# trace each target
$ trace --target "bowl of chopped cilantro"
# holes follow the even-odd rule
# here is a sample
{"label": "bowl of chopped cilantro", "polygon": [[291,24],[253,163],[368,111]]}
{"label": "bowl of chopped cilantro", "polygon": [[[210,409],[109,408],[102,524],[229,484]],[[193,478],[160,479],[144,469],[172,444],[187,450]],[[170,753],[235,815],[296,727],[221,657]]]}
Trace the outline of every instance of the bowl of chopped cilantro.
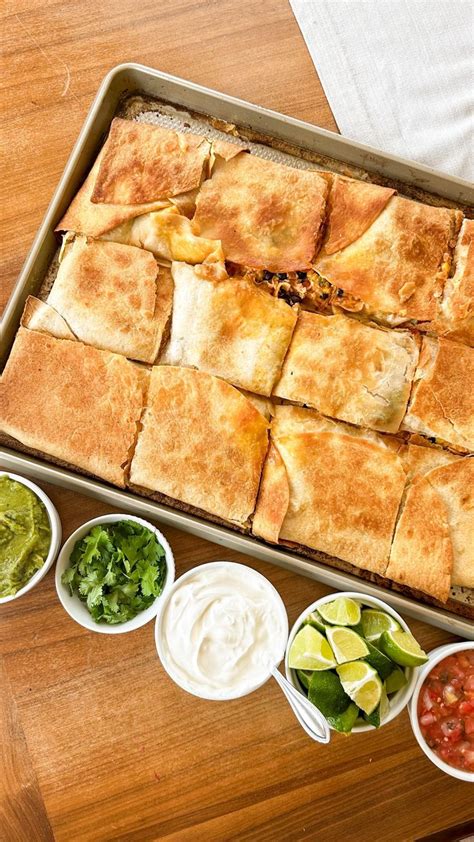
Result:
{"label": "bowl of chopped cilantro", "polygon": [[170,588],[174,580],[175,571],[173,554],[167,540],[154,525],[138,517],[124,514],[111,514],[88,521],[73,533],[65,543],[59,555],[56,567],[56,589],[62,605],[74,620],[89,630],[104,633],[121,633],[137,629],[156,617],[159,612],[163,596]]}

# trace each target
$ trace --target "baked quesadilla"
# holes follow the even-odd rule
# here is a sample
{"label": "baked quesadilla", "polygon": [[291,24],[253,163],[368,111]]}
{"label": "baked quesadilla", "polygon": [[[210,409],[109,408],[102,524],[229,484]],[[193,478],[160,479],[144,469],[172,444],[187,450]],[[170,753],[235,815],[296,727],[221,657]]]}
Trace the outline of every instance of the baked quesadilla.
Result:
{"label": "baked quesadilla", "polygon": [[90,240],[80,237],[67,244],[48,302],[63,318],[78,339],[95,347],[115,352],[136,360],[151,363],[155,361],[171,311],[172,297],[172,283],[169,269],[158,266],[152,254],[139,248],[113,243]]}
{"label": "baked quesadilla", "polygon": [[431,485],[436,489],[446,508],[453,551],[452,583],[460,586],[474,588],[474,457],[462,457],[449,464],[432,470],[427,476]]}
{"label": "baked quesadilla", "polygon": [[[154,211],[176,207],[180,214],[190,218],[194,215],[196,198],[199,189],[200,179],[192,189],[187,189],[183,192],[139,204],[121,204],[98,202],[92,202],[92,196],[105,150],[103,146],[89,174],[64,215],[56,227],[56,231],[70,231],[93,237],[99,237],[121,227],[126,222]],[[209,166],[212,167],[217,157],[228,160],[242,151],[242,146],[217,140],[212,142]],[[141,230],[128,235],[133,239],[139,238]],[[126,240],[117,240],[134,246],[140,243]],[[167,259],[186,259],[177,252],[175,256]],[[179,224],[173,220],[176,229]],[[146,223],[145,228],[150,224]]]}
{"label": "baked quesadilla", "polygon": [[447,281],[437,317],[430,327],[439,335],[474,346],[474,220],[465,219],[462,225],[455,251],[454,258],[455,273]]}
{"label": "baked quesadilla", "polygon": [[220,240],[226,259],[245,266],[284,272],[309,268],[315,253],[324,215],[327,181],[314,171],[296,169],[262,159],[244,152],[227,161],[217,163],[210,179],[204,182],[197,197],[194,220],[202,237]]}
{"label": "baked quesadilla", "polygon": [[418,344],[413,335],[407,331],[384,330],[368,326],[357,320],[343,315],[326,316],[308,312],[300,312],[280,378],[274,389],[275,396],[312,407],[324,414],[365,427],[391,432],[397,431],[405,413],[418,358]]}
{"label": "baked quesadilla", "polygon": [[422,340],[421,351],[408,410],[402,425],[402,429],[438,439],[442,443],[446,443],[453,448],[468,451],[474,451],[474,349],[443,339],[436,339],[426,336]]}
{"label": "baked quesadilla", "polygon": [[168,207],[170,203],[167,199],[135,205],[103,204],[93,203],[91,199],[104,150],[101,150],[88,176],[69,206],[66,212],[56,227],[55,231],[70,231],[92,237],[98,237],[120,226],[125,222],[142,214]]}
{"label": "baked quesadilla", "polygon": [[430,473],[416,477],[408,488],[397,524],[390,553],[390,557],[385,576],[397,582],[422,591],[433,596],[444,603],[449,596],[453,566],[453,551],[446,507],[442,499],[430,482]]}
{"label": "baked quesadilla", "polygon": [[324,418],[314,411],[291,406],[276,406],[270,436],[278,455],[271,451],[265,467],[253,524],[253,532],[269,540],[301,544],[337,557],[361,568],[383,574],[388,562],[392,536],[405,483],[405,473],[395,447],[389,439]]}
{"label": "baked quesadilla", "polygon": [[167,199],[198,187],[204,175],[204,167],[210,155],[210,143],[202,136],[179,132],[154,125],[116,118],[112,122],[101,160],[91,199],[93,203],[104,203],[126,205],[137,205],[161,199]]}
{"label": "baked quesadilla", "polygon": [[279,375],[297,318],[296,312],[283,301],[276,299],[250,282],[236,277],[216,281],[203,278],[195,268],[184,263],[172,263],[172,274],[174,286],[173,309],[169,340],[160,361],[172,365],[191,366],[224,378],[228,381],[249,391],[268,396]]}
{"label": "baked quesadilla", "polygon": [[128,463],[134,443],[144,400],[144,394],[148,372],[119,355],[96,349],[75,341],[60,339],[20,327],[1,380],[0,389],[0,422],[2,431],[29,447],[67,462],[115,484],[124,486]]}
{"label": "baked quesadilla", "polygon": [[[458,211],[426,205],[395,195],[383,188],[370,185],[371,195],[367,195],[369,186],[361,182],[348,182],[335,176],[329,202],[328,239],[317,256],[314,266],[319,274],[342,292],[337,299],[338,305],[351,310],[362,311],[388,324],[399,324],[409,321],[426,322],[436,318],[437,308],[450,267],[450,256],[463,215]],[[372,191],[380,191],[378,203]]]}
{"label": "baked quesadilla", "polygon": [[150,489],[239,525],[244,525],[254,510],[262,467],[268,443],[267,420],[238,390],[224,381],[205,373],[189,369],[169,366],[157,366],[152,369],[146,406],[131,467],[131,482],[135,485]]}
{"label": "baked quesadilla", "polygon": [[474,588],[474,458],[467,454],[474,450],[474,223],[456,210],[425,204],[397,195],[396,190],[330,172],[280,164],[260,158],[238,137],[215,139],[140,121],[138,99],[133,120],[116,118],[90,172],[56,229],[65,233],[56,280],[48,273],[38,298],[29,296],[1,383],[0,422],[19,449],[34,449],[113,483],[212,520],[218,519],[274,544],[311,555],[324,554],[445,602],[453,584]]}
{"label": "baked quesadilla", "polygon": [[399,454],[407,474],[407,485],[394,539],[386,576],[411,587],[419,589],[444,602],[448,598],[451,584],[474,587],[474,460],[470,457],[456,456],[437,447],[425,447],[408,444],[401,447]]}

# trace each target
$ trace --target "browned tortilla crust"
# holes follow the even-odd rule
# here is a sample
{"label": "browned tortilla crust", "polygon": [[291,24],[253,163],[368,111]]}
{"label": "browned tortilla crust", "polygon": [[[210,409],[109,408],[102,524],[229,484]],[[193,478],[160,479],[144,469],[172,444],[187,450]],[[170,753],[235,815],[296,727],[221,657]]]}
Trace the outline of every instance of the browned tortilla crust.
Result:
{"label": "browned tortilla crust", "polygon": [[327,189],[327,182],[316,172],[296,169],[262,159],[246,153],[242,153],[216,167],[210,179],[203,184],[197,198],[195,220],[202,236],[221,240],[226,259],[245,266],[283,272],[310,268],[323,219]]}
{"label": "browned tortilla crust", "polygon": [[199,186],[203,173],[203,168],[210,151],[210,143],[201,136],[178,132],[158,126],[115,118],[112,123],[104,149],[92,196],[92,202],[135,205],[171,197],[191,190]]}
{"label": "browned tortilla crust", "polygon": [[143,393],[148,373],[122,356],[93,348],[76,341],[56,338],[20,327],[1,381],[0,421],[2,430],[25,444],[84,469],[95,475],[124,487],[129,454],[134,442],[143,403]]}

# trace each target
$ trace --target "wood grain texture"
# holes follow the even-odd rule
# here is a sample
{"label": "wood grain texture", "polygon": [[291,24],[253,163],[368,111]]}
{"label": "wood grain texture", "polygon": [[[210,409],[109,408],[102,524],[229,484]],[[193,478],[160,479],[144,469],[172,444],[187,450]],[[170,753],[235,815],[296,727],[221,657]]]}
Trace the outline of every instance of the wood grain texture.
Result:
{"label": "wood grain texture", "polygon": [[[115,840],[137,842],[152,840],[310,840],[372,842],[383,836],[387,842],[414,839],[472,817],[472,793],[468,785],[446,777],[425,759],[412,736],[406,712],[379,732],[346,738],[336,735],[328,748],[316,747],[297,726],[276,685],[269,683],[248,698],[226,703],[205,702],[182,693],[167,677],[156,658],[152,624],[130,634],[108,637],[87,632],[70,619],[57,600],[52,570],[36,589],[18,601],[0,608],[1,701],[0,838],[9,842]],[[94,3],[89,0],[7,0],[2,20],[2,152],[1,249],[3,276],[0,305],[4,306],[102,76],[119,61],[139,61],[331,129],[337,128],[286,0],[104,0]],[[225,557],[247,562],[269,577],[285,599],[291,624],[306,605],[329,590],[317,583],[171,529],[164,530],[175,551],[177,575],[201,562]],[[107,506],[58,488],[45,486],[60,512],[65,538],[83,521],[110,510]],[[428,649],[453,639],[445,633],[413,621],[413,630]]]}

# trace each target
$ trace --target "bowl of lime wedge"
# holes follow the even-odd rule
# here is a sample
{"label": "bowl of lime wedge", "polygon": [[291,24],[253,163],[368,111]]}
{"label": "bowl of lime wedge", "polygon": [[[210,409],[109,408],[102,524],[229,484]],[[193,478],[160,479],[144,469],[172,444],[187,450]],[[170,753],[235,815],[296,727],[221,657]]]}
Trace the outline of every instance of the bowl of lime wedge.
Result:
{"label": "bowl of lime wedge", "polygon": [[317,707],[327,720],[332,729],[344,734],[365,732],[379,728],[394,719],[406,706],[413,692],[417,678],[418,668],[427,662],[428,657],[411,633],[405,621],[391,606],[379,599],[356,592],[344,592],[325,596],[314,602],[299,616],[290,632],[285,657],[285,669],[288,680]]}

